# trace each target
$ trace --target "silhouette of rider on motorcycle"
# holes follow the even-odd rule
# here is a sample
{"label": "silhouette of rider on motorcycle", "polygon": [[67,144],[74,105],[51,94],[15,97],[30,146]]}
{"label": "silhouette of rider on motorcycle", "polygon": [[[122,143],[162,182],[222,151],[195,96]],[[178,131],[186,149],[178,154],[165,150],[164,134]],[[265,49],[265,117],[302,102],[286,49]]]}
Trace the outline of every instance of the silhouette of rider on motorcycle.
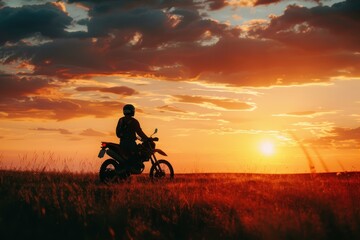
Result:
{"label": "silhouette of rider on motorcycle", "polygon": [[138,135],[142,140],[146,140],[148,138],[145,133],[141,129],[139,121],[134,118],[135,112],[135,107],[130,104],[126,104],[123,108],[123,112],[124,116],[119,119],[116,129],[116,134],[119,139],[120,137],[120,148],[124,151],[126,156],[130,162],[132,164],[139,167],[144,167],[143,163],[139,160],[136,153],[137,153],[136,135]]}

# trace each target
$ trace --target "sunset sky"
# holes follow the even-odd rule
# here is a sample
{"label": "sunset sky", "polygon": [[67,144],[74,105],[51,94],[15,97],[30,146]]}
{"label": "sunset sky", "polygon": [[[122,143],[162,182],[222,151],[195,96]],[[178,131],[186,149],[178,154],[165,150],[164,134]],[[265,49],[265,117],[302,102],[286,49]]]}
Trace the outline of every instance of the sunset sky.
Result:
{"label": "sunset sky", "polygon": [[96,158],[102,141],[117,142],[115,128],[124,104],[130,103],[136,106],[135,116],[148,136],[157,128],[160,140],[157,146],[169,155],[166,159],[172,163],[176,172],[249,172],[288,173],[309,172],[313,165],[315,172],[334,171],[360,171],[360,1],[312,0],[295,1],[279,0],[77,0],[62,1],[19,0],[0,0],[0,169],[17,169],[97,171],[103,159]]}

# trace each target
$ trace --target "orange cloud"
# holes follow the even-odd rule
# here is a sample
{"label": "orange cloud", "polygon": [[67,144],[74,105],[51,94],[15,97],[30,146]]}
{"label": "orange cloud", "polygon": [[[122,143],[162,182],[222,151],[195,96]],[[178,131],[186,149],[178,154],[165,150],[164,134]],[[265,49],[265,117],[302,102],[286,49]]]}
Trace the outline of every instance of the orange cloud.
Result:
{"label": "orange cloud", "polygon": [[330,130],[326,131],[327,135],[319,138],[313,139],[308,139],[307,142],[313,144],[324,147],[330,147],[343,148],[356,149],[360,148],[360,127],[356,128],[349,128],[335,127]]}
{"label": "orange cloud", "polygon": [[0,72],[0,99],[26,96],[30,94],[35,94],[40,91],[44,89],[57,86],[53,84],[52,85],[50,80],[47,80],[43,78],[31,77],[19,77],[15,75],[8,74]]}
{"label": "orange cloud", "polygon": [[80,133],[80,135],[87,136],[103,136],[107,135],[103,133],[95,130],[91,128],[89,128],[85,130]]}
{"label": "orange cloud", "polygon": [[31,130],[42,131],[58,132],[61,134],[68,135],[68,134],[72,134],[69,130],[60,128],[56,129],[48,128],[38,127],[40,128],[33,129]]}
{"label": "orange cloud", "polygon": [[13,119],[30,119],[28,118],[47,119],[58,120],[58,121],[87,116],[92,116],[102,118],[115,115],[121,113],[124,103],[112,101],[89,101],[74,99],[56,99],[34,96],[34,97],[10,98],[3,100],[0,104],[0,112],[4,113],[0,115],[0,118]]}
{"label": "orange cloud", "polygon": [[177,101],[187,103],[197,104],[202,106],[210,104],[210,106],[219,108],[225,110],[253,110],[255,107],[252,103],[242,102],[235,100],[231,99],[213,98],[201,96],[181,95],[175,95],[174,97]]}
{"label": "orange cloud", "polygon": [[185,113],[187,112],[176,107],[168,105],[166,105],[156,108],[159,109],[161,111],[173,112],[180,113]]}
{"label": "orange cloud", "polygon": [[51,2],[52,6],[53,5],[62,11],[62,12],[67,13],[66,6],[64,2],[58,1],[56,2]]}
{"label": "orange cloud", "polygon": [[330,138],[341,141],[344,140],[353,140],[360,141],[360,127],[356,128],[347,128],[335,127],[328,133],[332,135]]}
{"label": "orange cloud", "polygon": [[280,114],[273,114],[273,116],[284,117],[298,117],[315,118],[313,117],[329,114],[334,114],[338,111],[301,111],[297,112],[293,112]]}
{"label": "orange cloud", "polygon": [[79,91],[96,91],[112,93],[125,96],[130,96],[138,93],[137,92],[137,91],[131,88],[124,86],[119,86],[117,87],[100,88],[98,87],[77,87],[76,90]]}

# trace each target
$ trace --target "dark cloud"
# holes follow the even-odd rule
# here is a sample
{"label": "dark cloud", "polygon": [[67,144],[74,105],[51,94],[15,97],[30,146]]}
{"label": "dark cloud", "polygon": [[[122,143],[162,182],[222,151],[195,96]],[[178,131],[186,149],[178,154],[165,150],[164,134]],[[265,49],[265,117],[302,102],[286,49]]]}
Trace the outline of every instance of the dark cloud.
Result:
{"label": "dark cloud", "polygon": [[319,6],[311,8],[302,7],[297,5],[290,5],[285,11],[283,15],[272,17],[270,24],[264,29],[258,29],[254,32],[260,36],[279,41],[287,45],[294,46],[298,48],[320,52],[325,50],[329,51],[339,49],[359,51],[360,47],[360,32],[355,30],[360,28],[360,1],[347,0],[343,2],[337,3],[330,7],[326,6]]}
{"label": "dark cloud", "polygon": [[42,5],[24,5],[24,6],[15,8],[7,7],[0,8],[0,46],[7,42],[17,42],[22,39],[30,37],[40,33],[43,37],[56,38],[67,36],[66,28],[72,23],[72,18],[55,6],[54,4],[48,3]]}
{"label": "dark cloud", "polygon": [[208,4],[210,10],[218,10],[228,5],[228,1],[226,0],[210,0],[206,1]]}
{"label": "dark cloud", "polygon": [[0,48],[0,56],[2,57],[5,64],[9,64],[21,60],[28,60],[35,66],[34,74],[39,75],[47,75],[68,76],[70,72],[75,76],[76,75],[89,74],[93,72],[92,68],[99,70],[96,72],[101,72],[103,68],[109,71],[109,67],[105,65],[107,61],[102,62],[103,56],[93,49],[90,40],[66,39],[60,40],[36,46],[18,46],[6,48],[2,52]]}
{"label": "dark cloud", "polygon": [[126,10],[135,8],[144,7],[156,9],[177,8],[191,8],[200,9],[217,10],[222,8],[228,5],[226,0],[204,0],[200,1],[194,0],[183,0],[179,1],[169,0],[135,0],[104,0],[100,1],[96,0],[68,0],[67,3],[79,3],[88,8],[91,9],[90,13],[92,16],[98,14],[102,14],[114,11],[114,9],[119,9]]}
{"label": "dark cloud", "polygon": [[0,57],[2,57],[5,64],[9,64],[18,61],[25,60],[31,63],[34,67],[34,75],[49,75],[67,79],[73,77],[78,77],[92,75],[121,73],[144,74],[152,72],[151,67],[151,63],[157,56],[157,50],[152,50],[134,51],[127,47],[113,48],[104,40],[97,42],[92,42],[91,39],[61,39],[38,46],[23,46],[11,47],[1,50],[0,48]]}
{"label": "dark cloud", "polygon": [[113,37],[112,46],[117,47],[127,44],[136,36],[138,39],[133,44],[133,48],[155,47],[164,44],[183,42],[193,42],[201,39],[205,33],[222,36],[228,34],[232,31],[237,34],[240,33],[230,29],[227,25],[216,22],[212,20],[203,18],[196,9],[178,9],[176,8],[166,11],[159,9],[146,8],[142,7],[128,10],[126,11],[122,10],[110,12],[106,14],[96,15],[87,21],[88,32],[87,37],[102,37],[111,35]]}
{"label": "dark cloud", "polygon": [[[236,1],[220,0],[183,0],[179,1],[169,0],[135,0],[101,0],[103,1],[95,0],[68,0],[67,3],[79,3],[91,9],[92,9],[92,14],[103,14],[114,10],[115,9],[124,9],[124,10],[141,7],[158,8],[156,9],[173,8],[175,7],[180,8],[190,8],[212,10],[218,10],[230,5],[235,6],[252,6],[267,5],[284,1],[285,2],[289,0],[255,0],[257,1],[249,0]],[[304,2],[315,2],[319,3],[322,0],[301,0]]]}
{"label": "dark cloud", "polygon": [[120,86],[116,87],[110,87],[106,88],[94,87],[79,87],[75,89],[78,91],[96,91],[112,93],[125,96],[130,96],[138,93],[137,92],[137,91],[131,88],[124,86]]}
{"label": "dark cloud", "polygon": [[137,9],[126,11],[122,11],[111,13],[104,15],[97,16],[91,19],[88,24],[89,34],[95,36],[104,36],[109,34],[112,30],[119,29],[132,29],[137,30],[143,33],[151,33],[157,34],[161,33],[165,30],[168,19],[166,15],[163,11],[159,10],[149,9],[143,8],[141,9]]}
{"label": "dark cloud", "polygon": [[31,130],[42,131],[58,132],[61,134],[68,135],[68,134],[72,134],[69,130],[60,128],[56,129],[48,128],[38,127],[40,128],[33,129]]}
{"label": "dark cloud", "polygon": [[203,104],[209,104],[223,109],[230,110],[250,110],[254,109],[254,106],[246,102],[242,102],[231,99],[225,99],[213,98],[201,96],[180,95],[174,95],[175,99],[180,102],[198,104],[202,105]]}
{"label": "dark cloud", "polygon": [[[73,32],[65,38],[56,38],[60,35],[44,34],[54,40],[35,46],[21,44],[0,48],[0,58],[3,64],[8,64],[25,61],[34,66],[34,75],[54,76],[65,79],[101,75],[124,74],[128,76],[144,76],[176,81],[195,79],[238,86],[263,86],[299,84],[328,81],[335,76],[353,77],[360,75],[360,59],[359,50],[360,34],[358,30],[360,26],[358,14],[360,4],[356,1],[347,1],[328,6],[320,6],[309,8],[292,5],[281,15],[272,17],[269,25],[254,25],[248,33],[242,33],[238,28],[219,23],[200,13],[205,9],[220,7],[227,3],[223,1],[70,1],[88,6],[91,18],[81,21],[88,26],[88,32]],[[175,7],[163,8],[172,2]],[[46,8],[52,7],[48,4],[39,6]],[[66,28],[57,27],[59,33]]]}
{"label": "dark cloud", "polygon": [[[27,60],[35,67],[34,74],[47,75],[54,75],[65,78],[70,78],[74,76],[97,74],[129,73],[143,75],[151,73],[159,66],[168,66],[170,63],[157,63],[162,54],[168,54],[168,49],[180,47],[178,43],[192,43],[198,41],[206,41],[215,36],[239,36],[239,30],[203,17],[194,8],[182,9],[175,8],[165,12],[160,9],[146,8],[142,7],[128,10],[115,10],[105,14],[94,15],[91,19],[83,22],[87,24],[88,32],[75,32],[70,35],[74,38],[62,39],[56,39],[51,42],[34,46],[22,45],[0,49],[0,57],[3,63],[8,64],[19,61]],[[108,1],[107,4],[114,4],[118,1]]]}

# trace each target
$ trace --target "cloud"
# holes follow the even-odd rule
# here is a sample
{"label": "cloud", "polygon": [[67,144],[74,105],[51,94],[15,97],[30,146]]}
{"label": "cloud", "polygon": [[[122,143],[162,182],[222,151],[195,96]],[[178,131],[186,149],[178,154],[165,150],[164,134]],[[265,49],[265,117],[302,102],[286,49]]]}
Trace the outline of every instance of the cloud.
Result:
{"label": "cloud", "polygon": [[303,127],[307,129],[325,129],[327,128],[332,129],[334,124],[334,123],[326,121],[322,122],[298,122],[291,125]]}
{"label": "cloud", "polygon": [[[252,2],[253,6],[266,5],[268,5],[276,3],[284,2],[287,0],[249,0]],[[301,0],[304,2],[315,2],[319,3],[321,1],[319,0]],[[301,2],[300,0],[299,2]]]}
{"label": "cloud", "polygon": [[166,10],[163,8],[154,8],[146,4],[138,7],[124,10],[120,8],[99,14],[95,11],[90,11],[91,18],[85,22],[89,31],[86,34],[78,32],[78,36],[95,38],[111,36],[112,40],[108,39],[103,43],[111,41],[111,47],[117,47],[126,45],[134,49],[162,46],[166,44],[175,44],[181,42],[191,42],[205,40],[205,36],[219,36],[231,34],[239,34],[239,31],[226,25],[202,16],[198,10],[194,6],[187,8],[180,8],[172,7]]}
{"label": "cloud", "polygon": [[124,86],[120,86],[116,87],[110,87],[106,88],[94,87],[79,87],[75,89],[78,91],[94,91],[107,92],[116,94],[126,96],[130,96],[138,93],[137,91],[131,88]]}
{"label": "cloud", "polygon": [[[283,2],[289,1],[287,0],[237,0],[233,1],[229,0],[224,2],[226,3],[222,5],[225,6],[229,5],[231,6],[248,7],[254,7],[262,5],[268,5]],[[301,0],[297,2],[314,2],[318,3],[321,1],[319,0]]]}
{"label": "cloud", "polygon": [[325,136],[313,139],[308,139],[307,142],[313,144],[324,147],[332,147],[341,148],[358,149],[360,146],[360,127],[354,128],[350,128],[334,127],[331,129],[326,131],[327,136]]}
{"label": "cloud", "polygon": [[[100,52],[100,49],[96,48],[89,39],[85,40],[77,39],[61,39],[34,46],[21,45],[23,46],[14,46],[0,49],[0,54],[5,64],[10,64],[19,61],[27,61],[34,66],[34,75],[58,76],[67,79],[73,76],[90,75],[94,73],[101,74],[111,73],[115,70],[112,68],[111,59],[105,59],[106,55]],[[122,71],[126,71],[126,66],[120,70]]]}
{"label": "cloud", "polygon": [[19,77],[15,75],[8,74],[0,72],[0,99],[25,96],[30,94],[34,94],[43,89],[56,86],[50,83],[50,80],[34,77]]}
{"label": "cloud", "polygon": [[85,138],[75,137],[70,137],[72,138],[68,138],[68,140],[73,141],[80,141],[84,139]]}
{"label": "cloud", "polygon": [[43,37],[56,38],[67,36],[66,28],[72,23],[72,18],[70,17],[56,6],[50,3],[46,3],[43,5],[24,5],[24,6],[15,8],[7,7],[0,8],[0,32],[2,33],[0,36],[0,46],[7,42],[17,42],[22,39],[34,36],[36,34],[40,33]]}
{"label": "cloud", "polygon": [[65,13],[67,13],[67,11],[65,3],[61,1],[56,1],[58,2],[51,2],[52,6],[53,5]]}
{"label": "cloud", "polygon": [[360,127],[356,128],[347,128],[335,127],[328,133],[332,135],[332,136],[328,138],[341,141],[346,140],[353,140],[360,141]]}
{"label": "cloud", "polygon": [[224,110],[253,110],[255,107],[252,103],[242,102],[230,99],[216,98],[211,98],[202,96],[180,95],[175,95],[174,97],[177,101],[185,103],[190,103],[199,105],[204,106],[210,108],[218,108]]}
{"label": "cloud", "polygon": [[200,132],[209,134],[224,135],[237,135],[241,134],[252,135],[260,135],[265,136],[265,135],[274,137],[280,140],[281,141],[288,141],[288,139],[285,135],[284,137],[281,132],[276,130],[262,130],[256,129],[258,130],[252,129],[236,129],[229,127],[219,126],[221,127],[213,128],[179,128],[175,129],[176,131],[181,132],[180,136],[188,136],[189,131],[190,132]]}
{"label": "cloud", "polygon": [[[94,9],[89,13],[93,16],[87,22],[88,32],[73,32],[65,39],[53,39],[53,41],[38,45],[28,45],[10,46],[0,50],[0,56],[6,65],[17,61],[28,60],[35,67],[34,74],[51,75],[67,78],[84,75],[99,74],[129,73],[143,75],[156,74],[158,68],[163,68],[174,63],[160,61],[161,55],[173,54],[167,49],[177,48],[179,43],[189,43],[207,41],[215,36],[239,35],[239,30],[204,17],[195,9],[173,9],[166,12],[160,9],[142,7],[128,10],[111,11],[98,15]],[[170,77],[172,73],[164,74],[164,70],[160,73]]]}
{"label": "cloud", "polygon": [[156,108],[161,111],[171,112],[180,113],[187,113],[187,112],[174,106],[169,105],[166,105]]}
{"label": "cloud", "polygon": [[33,129],[31,130],[42,131],[58,132],[61,134],[68,135],[68,134],[72,134],[69,130],[60,128],[56,129],[51,128],[47,128],[39,127],[40,128]]}
{"label": "cloud", "polygon": [[281,2],[283,0],[256,0],[254,4],[255,6],[262,5],[267,5],[269,4]]}
{"label": "cloud", "polygon": [[[228,3],[224,1],[177,1],[173,7],[166,8],[172,1],[114,1],[83,1],[79,4],[87,5],[90,18],[83,22],[88,28],[87,32],[72,32],[60,38],[66,26],[56,27],[58,34],[49,34],[44,30],[41,34],[52,39],[42,44],[32,45],[27,44],[7,45],[0,49],[0,58],[3,64],[10,64],[25,61],[34,66],[33,75],[57,77],[64,79],[77,78],[87,78],[97,75],[105,75],[122,74],[128,76],[137,76],[175,81],[186,81],[193,79],[214,83],[220,83],[235,86],[259,86],[287,85],[329,81],[336,76],[352,77],[360,75],[359,34],[360,22],[357,14],[360,4],[355,1],[346,1],[329,6],[318,6],[311,8],[290,5],[283,14],[271,17],[268,22],[252,25],[246,31],[237,26],[227,25],[211,19],[202,13],[205,9],[216,9],[209,6],[223,6]],[[38,8],[52,8],[61,17],[64,13],[49,3]],[[25,36],[15,36],[18,40]]]}
{"label": "cloud", "polygon": [[347,0],[347,1],[336,3],[330,7],[326,6],[319,6],[311,8],[302,7],[297,5],[289,5],[282,16],[272,16],[270,23],[266,28],[258,29],[254,33],[259,34],[259,36],[279,41],[289,46],[295,46],[301,49],[314,51],[318,53],[324,51],[328,54],[332,51],[341,49],[351,51],[359,51],[360,47],[358,43],[360,40],[360,33],[354,30],[360,28],[360,20],[358,16],[360,9],[360,1]]}
{"label": "cloud", "polygon": [[88,8],[91,9],[91,15],[102,14],[112,11],[115,9],[129,10],[134,8],[145,7],[157,9],[176,8],[191,8],[200,9],[217,10],[222,8],[228,5],[227,0],[204,0],[200,1],[194,0],[180,0],[182,1],[164,0],[160,1],[156,0],[139,0],[135,1],[131,0],[125,0],[119,1],[105,0],[101,1],[95,0],[88,0],[86,1],[82,0],[68,0],[67,3],[79,3]]}
{"label": "cloud", "polygon": [[335,114],[338,112],[336,111],[301,111],[297,112],[294,112],[278,114],[274,114],[271,116],[284,117],[296,117],[303,118],[301,117],[309,118],[313,118],[319,116],[330,114]]}
{"label": "cloud", "polygon": [[[267,5],[287,0],[239,0],[235,1],[231,0],[204,0],[200,1],[194,0],[181,0],[183,1],[164,0],[160,1],[156,0],[139,0],[135,1],[131,0],[115,1],[105,1],[89,0],[85,1],[81,0],[68,0],[67,2],[71,3],[78,2],[84,5],[89,8],[93,9],[94,13],[92,14],[103,14],[117,8],[124,9],[130,9],[144,6],[153,8],[162,9],[174,7],[181,8],[189,8],[213,10],[218,10],[223,8],[227,6],[250,6]],[[318,2],[321,0],[301,0],[304,1],[309,1]]]}
{"label": "cloud", "polygon": [[91,116],[99,118],[103,118],[116,115],[122,112],[123,103],[112,101],[89,101],[74,99],[66,99],[68,98],[59,99],[49,98],[38,96],[33,97],[7,98],[0,102],[0,112],[5,113],[0,115],[0,118],[11,119],[43,119],[58,120],[58,121],[82,117]]}
{"label": "cloud", "polygon": [[104,136],[107,135],[99,131],[97,131],[91,128],[89,128],[85,130],[80,133],[80,135],[87,136]]}

